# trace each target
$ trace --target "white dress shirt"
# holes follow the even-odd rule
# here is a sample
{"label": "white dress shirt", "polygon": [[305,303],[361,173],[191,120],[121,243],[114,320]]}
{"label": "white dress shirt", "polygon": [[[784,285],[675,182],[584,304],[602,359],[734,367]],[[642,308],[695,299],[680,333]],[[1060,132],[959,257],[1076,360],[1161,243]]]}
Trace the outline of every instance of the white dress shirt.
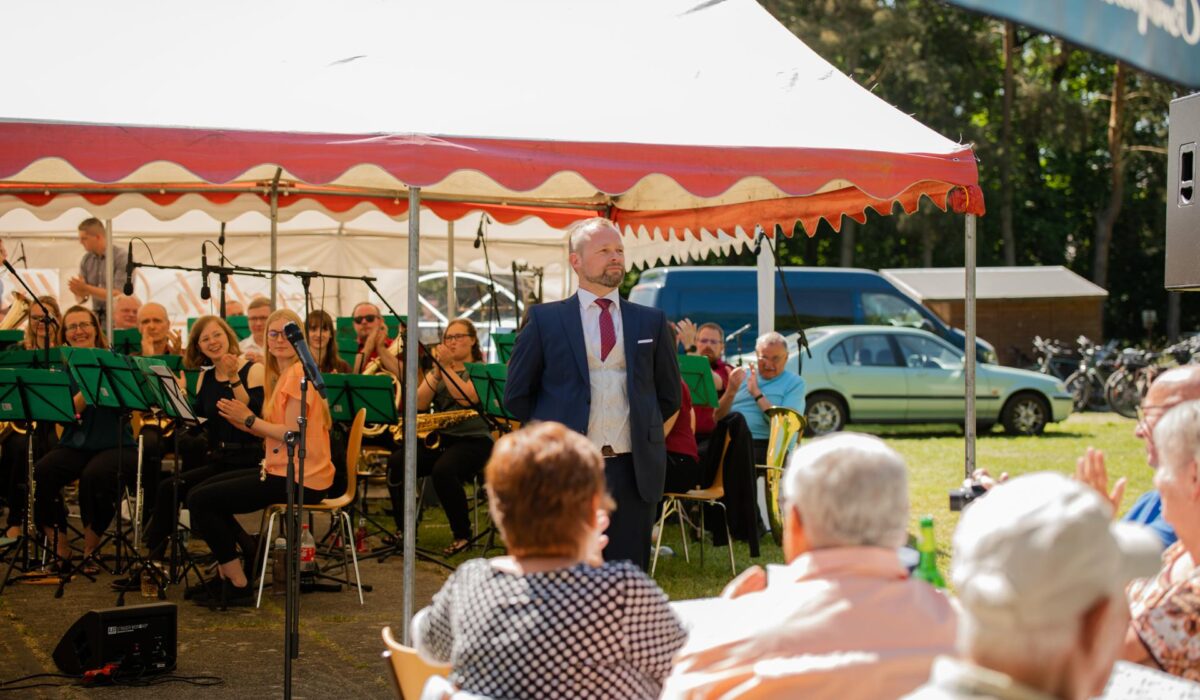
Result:
{"label": "white dress shirt", "polygon": [[255,341],[253,334],[252,334],[239,341],[239,348],[243,356],[247,353],[251,351],[257,352],[261,356],[265,358],[265,352],[264,348],[258,345]]}
{"label": "white dress shirt", "polygon": [[613,302],[609,307],[615,331],[615,343],[607,358],[601,360],[600,307],[596,302],[599,296],[579,288],[578,295],[588,363],[591,397],[587,437],[599,448],[609,445],[616,453],[632,452],[629,405],[626,380],[626,367],[619,293],[615,289],[603,297]]}

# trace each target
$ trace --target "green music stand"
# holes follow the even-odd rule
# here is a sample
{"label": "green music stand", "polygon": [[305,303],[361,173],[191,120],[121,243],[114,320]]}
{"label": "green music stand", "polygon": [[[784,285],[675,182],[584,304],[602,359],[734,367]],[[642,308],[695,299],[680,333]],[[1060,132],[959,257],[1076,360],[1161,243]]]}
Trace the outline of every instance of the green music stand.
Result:
{"label": "green music stand", "polygon": [[110,345],[112,351],[128,355],[141,353],[142,345],[142,337],[140,331],[135,328],[133,329],[114,329]]}
{"label": "green music stand", "polygon": [[199,386],[200,377],[203,369],[189,369],[185,368],[183,371],[188,400],[194,404],[196,400]]}
{"label": "green music stand", "polygon": [[29,369],[43,369],[60,370],[64,369],[62,351],[62,347],[55,347],[48,350],[37,350],[11,349],[0,352],[0,368]]}
{"label": "green music stand", "polygon": [[174,371],[164,357],[180,359],[176,356],[163,356],[161,357],[129,357],[139,371],[138,379],[143,392],[150,400],[151,405],[158,407],[168,417],[186,424],[194,425],[199,422],[192,408],[185,391],[180,387]]}
{"label": "green music stand", "polygon": [[143,390],[140,372],[127,356],[105,350],[85,348],[64,348],[63,352],[69,371],[76,381],[88,404],[126,411],[134,410],[145,411],[151,409],[152,403]]}
{"label": "green music stand", "polygon": [[6,330],[0,330],[0,348],[7,348],[15,345],[19,346],[24,341],[24,330],[20,329],[8,329]]}
{"label": "green music stand", "polygon": [[678,358],[681,377],[688,387],[691,394],[693,406],[707,406],[717,408],[719,400],[712,375],[711,365],[706,357],[695,355],[680,355]]}
{"label": "green music stand", "polygon": [[183,371],[183,357],[180,355],[154,355],[150,356],[145,356],[149,359],[159,360],[169,368],[173,373],[178,374]]}
{"label": "green music stand", "polygon": [[325,374],[324,376],[331,416],[334,421],[345,422],[352,422],[359,409],[366,408],[366,423],[372,423],[394,425],[399,421],[395,401],[395,390],[393,379],[388,375]]}
{"label": "green music stand", "polygon": [[509,361],[517,335],[516,331],[511,333],[492,333],[490,337],[497,351],[498,362],[506,364]]}
{"label": "green music stand", "polygon": [[474,386],[485,413],[489,415],[511,420],[515,420],[515,416],[506,410],[503,405],[503,397],[505,385],[507,378],[507,365],[500,363],[485,364],[479,363],[465,363],[470,379]]}

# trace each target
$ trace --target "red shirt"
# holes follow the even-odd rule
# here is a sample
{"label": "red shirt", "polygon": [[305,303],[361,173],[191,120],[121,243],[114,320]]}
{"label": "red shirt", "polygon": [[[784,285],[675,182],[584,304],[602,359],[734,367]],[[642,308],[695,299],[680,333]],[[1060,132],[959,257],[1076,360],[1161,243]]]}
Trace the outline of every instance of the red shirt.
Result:
{"label": "red shirt", "polygon": [[686,384],[681,381],[682,388],[680,409],[675,422],[665,440],[667,452],[685,455],[690,457],[698,462],[698,451],[696,439],[691,423],[692,403],[689,390]]}
{"label": "red shirt", "polygon": [[[704,406],[698,406],[694,407],[696,417],[695,434],[705,436],[711,433],[715,428],[714,407]],[[712,367],[713,372],[722,378],[722,386],[718,396],[724,393],[724,388],[728,386],[729,374],[732,366],[719,359]]]}

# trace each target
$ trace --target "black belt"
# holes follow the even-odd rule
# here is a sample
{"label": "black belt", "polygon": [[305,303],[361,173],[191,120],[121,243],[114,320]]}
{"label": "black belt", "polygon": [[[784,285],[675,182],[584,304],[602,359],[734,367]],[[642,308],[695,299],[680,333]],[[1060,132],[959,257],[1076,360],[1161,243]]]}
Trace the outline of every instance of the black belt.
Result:
{"label": "black belt", "polygon": [[615,458],[632,454],[631,452],[624,452],[620,453],[616,452],[612,446],[607,444],[601,447],[601,453],[604,458]]}

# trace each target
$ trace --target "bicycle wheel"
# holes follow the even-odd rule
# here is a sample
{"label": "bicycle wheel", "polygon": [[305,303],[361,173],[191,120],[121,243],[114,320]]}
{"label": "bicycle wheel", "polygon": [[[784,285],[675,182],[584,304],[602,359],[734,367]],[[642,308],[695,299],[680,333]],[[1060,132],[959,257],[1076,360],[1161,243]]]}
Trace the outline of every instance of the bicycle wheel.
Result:
{"label": "bicycle wheel", "polygon": [[1068,391],[1073,395],[1073,404],[1075,412],[1081,412],[1087,409],[1091,394],[1090,381],[1085,370],[1081,369],[1071,374],[1064,382]]}
{"label": "bicycle wheel", "polygon": [[1129,372],[1126,368],[1122,368],[1109,377],[1105,386],[1105,394],[1109,405],[1112,410],[1127,418],[1137,418],[1137,408],[1140,402],[1141,398],[1136,381],[1136,374]]}

